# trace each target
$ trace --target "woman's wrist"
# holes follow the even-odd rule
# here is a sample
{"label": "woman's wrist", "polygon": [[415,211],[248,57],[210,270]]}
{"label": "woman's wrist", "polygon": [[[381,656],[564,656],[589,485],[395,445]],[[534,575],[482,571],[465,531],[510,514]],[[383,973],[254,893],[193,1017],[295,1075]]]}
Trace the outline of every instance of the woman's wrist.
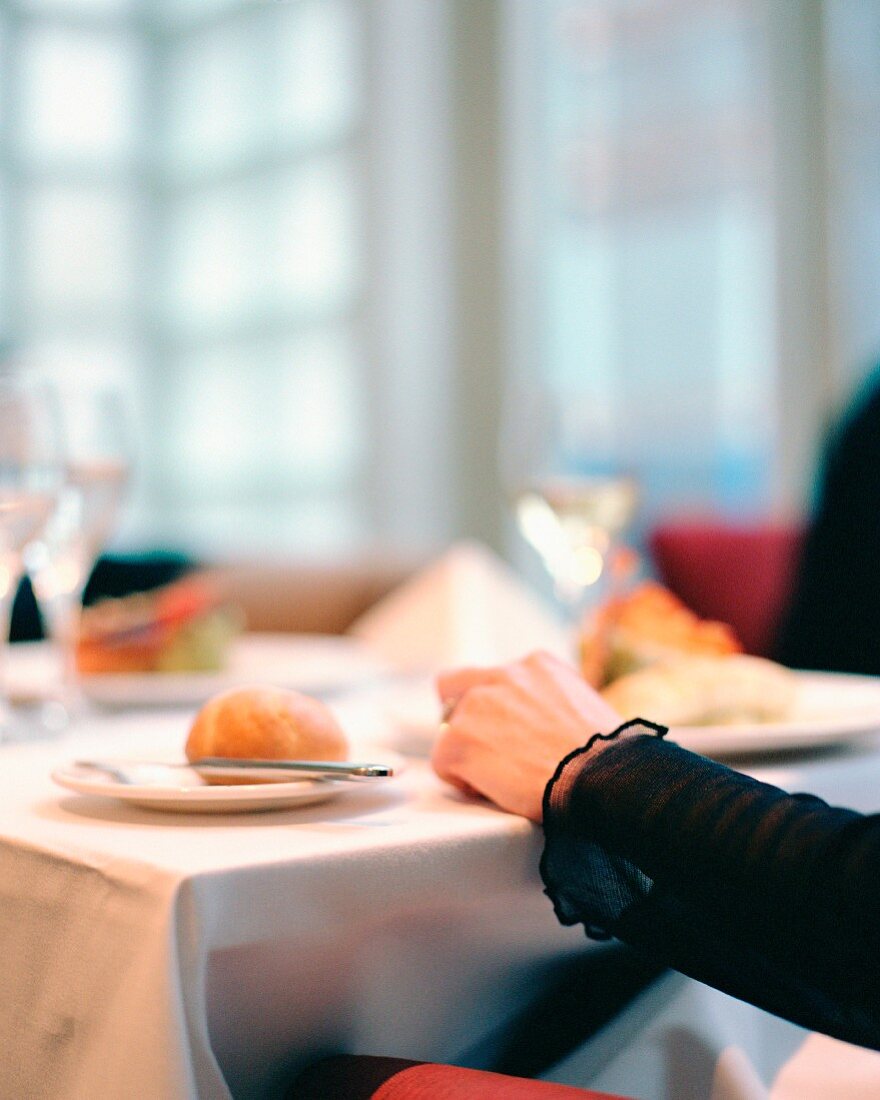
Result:
{"label": "woman's wrist", "polygon": [[589,782],[589,766],[603,753],[622,740],[646,736],[661,739],[669,732],[667,727],[642,719],[635,719],[623,723],[607,733],[597,732],[590,737],[585,744],[568,753],[559,763],[545,788],[542,802],[544,822],[550,814],[557,816],[565,813],[574,784],[575,776]]}

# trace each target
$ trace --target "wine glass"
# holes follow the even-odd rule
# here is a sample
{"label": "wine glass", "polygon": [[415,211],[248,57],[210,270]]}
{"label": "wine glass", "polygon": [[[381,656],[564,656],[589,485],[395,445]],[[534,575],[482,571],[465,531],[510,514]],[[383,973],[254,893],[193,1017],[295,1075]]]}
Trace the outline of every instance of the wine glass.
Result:
{"label": "wine glass", "polygon": [[83,592],[95,560],[115,529],[131,473],[126,412],[121,392],[112,385],[82,384],[60,390],[60,409],[66,445],[63,487],[56,508],[42,530],[26,547],[25,562],[52,639],[60,648],[63,659],[62,701],[69,719],[77,711],[80,702],[76,669],[76,649]]}
{"label": "wine glass", "polygon": [[[23,559],[26,547],[43,533],[55,510],[63,483],[63,430],[57,393],[49,384],[12,371],[0,372],[0,620],[4,634],[4,641],[8,640],[12,601],[24,569]],[[3,734],[9,738],[14,722],[4,685],[2,694]]]}
{"label": "wine glass", "polygon": [[502,477],[512,497],[515,520],[523,538],[536,552],[553,583],[556,596],[570,622],[577,622],[588,607],[613,594],[624,577],[635,568],[636,555],[625,546],[624,537],[638,510],[639,488],[635,475],[616,461],[613,450],[614,426],[609,403],[597,394],[555,391],[548,385],[518,383],[509,390],[503,416],[500,457]]}

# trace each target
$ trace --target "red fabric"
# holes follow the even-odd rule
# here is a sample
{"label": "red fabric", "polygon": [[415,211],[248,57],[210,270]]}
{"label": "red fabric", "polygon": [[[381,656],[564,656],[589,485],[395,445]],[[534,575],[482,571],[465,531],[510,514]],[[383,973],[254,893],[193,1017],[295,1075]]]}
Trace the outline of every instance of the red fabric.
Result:
{"label": "red fabric", "polygon": [[446,1065],[426,1063],[409,1068],[397,1073],[380,1086],[372,1100],[624,1100],[622,1098],[557,1084]]}
{"label": "red fabric", "polygon": [[701,617],[723,621],[733,626],[747,653],[765,657],[771,654],[781,619],[791,595],[802,536],[799,526],[771,525],[738,526],[708,521],[669,523],[658,526],[648,539],[651,555],[661,581]]}

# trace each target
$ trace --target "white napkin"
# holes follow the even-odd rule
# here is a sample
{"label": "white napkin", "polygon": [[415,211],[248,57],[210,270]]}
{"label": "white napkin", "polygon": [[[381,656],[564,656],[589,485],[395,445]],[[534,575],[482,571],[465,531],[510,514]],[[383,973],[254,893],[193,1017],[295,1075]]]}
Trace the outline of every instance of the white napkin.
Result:
{"label": "white napkin", "polygon": [[404,669],[432,670],[461,665],[488,665],[507,662],[538,648],[571,658],[570,638],[553,611],[499,558],[479,543],[466,542],[457,544],[428,567],[377,604],[354,624],[350,631],[378,655]]}

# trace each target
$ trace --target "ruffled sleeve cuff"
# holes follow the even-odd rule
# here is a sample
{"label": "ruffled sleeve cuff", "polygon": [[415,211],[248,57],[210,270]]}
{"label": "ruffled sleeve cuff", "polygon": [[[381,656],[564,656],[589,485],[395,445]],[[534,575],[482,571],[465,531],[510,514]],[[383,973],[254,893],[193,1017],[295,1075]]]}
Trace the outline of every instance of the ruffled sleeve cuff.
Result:
{"label": "ruffled sleeve cuff", "polygon": [[[543,804],[545,847],[540,867],[546,893],[552,902],[558,919],[565,925],[583,923],[587,934],[594,939],[608,939],[612,934],[611,930],[624,912],[648,894],[654,883],[631,862],[608,851],[595,837],[602,831],[595,811],[614,794],[614,783],[626,774],[628,762],[638,751],[638,743],[648,739],[664,738],[668,729],[638,718],[624,724],[608,734],[595,734],[586,744],[563,759],[545,790]],[[594,802],[582,794],[591,787],[602,791],[602,799]],[[612,742],[598,751],[593,751],[600,742]]]}

